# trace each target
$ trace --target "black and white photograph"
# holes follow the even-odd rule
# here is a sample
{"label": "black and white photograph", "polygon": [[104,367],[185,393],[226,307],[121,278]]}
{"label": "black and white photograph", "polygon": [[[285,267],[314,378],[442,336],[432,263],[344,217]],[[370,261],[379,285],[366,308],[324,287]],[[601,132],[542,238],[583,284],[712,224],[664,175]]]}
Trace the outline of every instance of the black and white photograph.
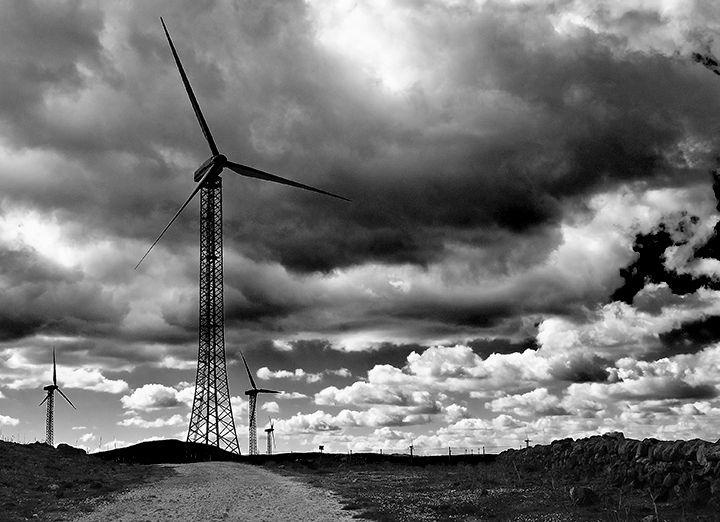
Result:
{"label": "black and white photograph", "polygon": [[[720,521],[720,4],[711,0],[0,0],[0,492],[0,521],[258,520],[497,521]],[[162,510],[129,510],[123,502],[142,504],[152,486]],[[181,493],[186,481],[223,497],[209,501],[205,490]],[[197,513],[167,500],[171,490]],[[255,509],[269,494],[280,507]]]}

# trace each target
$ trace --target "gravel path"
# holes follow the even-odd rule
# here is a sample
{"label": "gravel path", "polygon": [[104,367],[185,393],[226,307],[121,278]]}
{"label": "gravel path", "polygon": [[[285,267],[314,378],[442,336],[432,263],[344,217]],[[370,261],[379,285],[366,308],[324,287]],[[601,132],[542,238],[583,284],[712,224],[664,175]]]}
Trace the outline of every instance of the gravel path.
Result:
{"label": "gravel path", "polygon": [[177,472],[176,476],[140,486],[120,495],[108,503],[102,504],[92,513],[76,518],[73,522],[179,522],[183,521],[202,522],[227,521],[277,522],[282,521],[309,522],[357,522],[351,512],[343,510],[338,498],[327,492],[273,473],[261,468],[244,464],[227,462],[208,462],[191,464],[171,465]]}

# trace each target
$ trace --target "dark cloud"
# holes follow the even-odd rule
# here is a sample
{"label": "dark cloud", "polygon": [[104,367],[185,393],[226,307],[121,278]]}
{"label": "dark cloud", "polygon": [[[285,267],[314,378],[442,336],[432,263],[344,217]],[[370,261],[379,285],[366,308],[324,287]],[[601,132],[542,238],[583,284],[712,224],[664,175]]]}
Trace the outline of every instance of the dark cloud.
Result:
{"label": "dark cloud", "polygon": [[3,73],[0,84],[0,115],[5,123],[10,123],[9,129],[14,134],[20,147],[31,145],[42,146],[47,144],[47,140],[63,139],[61,135],[49,136],[45,127],[48,115],[44,106],[44,97],[52,93],[72,93],[87,85],[89,78],[82,68],[96,71],[105,69],[106,62],[99,36],[104,26],[102,11],[85,6],[80,0],[52,3],[16,0],[9,0],[3,4],[3,16],[0,22],[0,63]]}
{"label": "dark cloud", "polygon": [[[226,175],[226,188],[233,204],[226,205],[229,243],[258,259],[272,259],[298,272],[329,271],[366,262],[428,264],[443,259],[447,243],[483,245],[483,230],[499,229],[532,236],[560,223],[565,202],[635,180],[684,183],[697,179],[696,168],[676,162],[678,145],[688,131],[699,132],[713,141],[709,115],[719,101],[696,75],[688,74],[688,62],[662,55],[618,52],[623,43],[588,31],[575,36],[559,35],[548,22],[550,12],[538,7],[521,10],[490,3],[475,17],[462,21],[457,35],[448,36],[440,26],[428,28],[428,41],[444,39],[448,60],[405,97],[390,98],[379,87],[353,93],[345,88],[354,75],[310,38],[313,30],[303,6],[290,2],[287,11],[256,6],[246,12],[235,52],[249,58],[237,66],[246,90],[241,97],[229,89],[235,73],[211,71],[205,59],[225,60],[225,49],[209,47],[181,25],[176,29],[192,78],[196,78],[217,139],[230,142],[240,158],[263,168],[346,195],[356,202],[350,205],[282,188],[258,186]],[[503,109],[508,116],[489,131],[485,120],[498,120],[500,110],[471,100],[483,92],[514,103]],[[197,150],[202,150],[201,138],[180,90],[175,88],[176,111],[183,111]],[[698,96],[676,98],[678,89]],[[652,18],[638,13],[627,16],[636,20]],[[266,59],[266,68],[251,68],[258,61]],[[445,80],[442,88],[435,86],[436,74]],[[203,88],[204,78],[218,78]],[[695,127],[688,129],[688,113]]]}
{"label": "dark cloud", "polygon": [[[0,118],[16,149],[38,151],[49,156],[32,176],[3,171],[8,197],[62,217],[84,241],[134,240],[137,258],[124,246],[103,281],[133,281],[132,265],[142,254],[193,188],[192,170],[209,155],[157,19],[163,14],[218,145],[230,158],[353,198],[353,204],[225,173],[226,324],[234,341],[250,331],[248,342],[261,344],[259,330],[282,333],[333,304],[273,286],[273,280],[245,272],[236,260],[245,255],[258,262],[275,261],[292,271],[307,274],[374,263],[426,267],[443,261],[452,248],[478,248],[479,280],[539,265],[563,240],[559,227],[569,208],[581,208],[590,196],[640,180],[648,187],[696,184],[708,154],[699,152],[691,165],[679,148],[689,135],[713,148],[719,104],[713,76],[683,57],[629,50],[624,40],[581,28],[565,35],[552,26],[558,7],[504,5],[491,2],[476,11],[406,4],[417,27],[419,80],[400,93],[391,93],[331,46],[321,45],[308,3],[289,0],[270,4],[201,2],[188,11],[144,5],[131,10],[105,13],[76,0],[50,5],[12,0],[0,24],[0,66]],[[437,290],[354,309],[361,317],[332,319],[332,333],[403,323],[455,340],[460,332],[507,331],[519,316],[534,313],[571,315],[579,298],[559,290],[566,283],[537,277],[538,297],[529,300],[515,287],[491,299],[475,295],[458,298]],[[6,315],[8,336],[20,337],[58,323],[63,330],[78,331],[86,324],[114,324],[128,305],[107,302],[100,286],[74,273],[77,296],[68,290],[54,298],[87,303],[84,308],[61,320],[55,310]],[[312,342],[307,347],[296,343],[290,360],[273,350],[277,366],[317,372],[324,361],[362,373],[381,361],[402,366],[409,352],[425,347],[385,345],[373,352],[341,355]],[[197,322],[194,302],[161,304],[162,326],[142,326],[115,334],[124,340],[181,346],[192,342]],[[145,263],[163,267],[169,252],[188,281],[197,281],[197,204],[193,201]],[[649,12],[628,12],[622,23],[630,29],[671,23]],[[523,345],[477,340],[472,346],[478,354],[519,352]],[[631,301],[648,276],[639,265],[618,299]],[[654,253],[669,240],[662,232],[638,240]],[[26,279],[44,281],[49,276],[28,274]]]}
{"label": "dark cloud", "polygon": [[81,272],[60,267],[45,259],[30,249],[14,250],[3,248],[0,252],[0,264],[3,269],[3,277],[0,283],[0,340],[13,340],[38,334],[71,335],[107,334],[115,330],[129,309],[125,303],[118,302],[111,292],[105,291],[100,284],[83,279]]}
{"label": "dark cloud", "polygon": [[607,382],[611,374],[607,370],[611,362],[597,356],[577,356],[571,357],[564,361],[557,361],[550,367],[550,374],[558,380],[574,383],[603,382]]}
{"label": "dark cloud", "polygon": [[[293,348],[289,350],[279,348],[270,341],[259,342],[247,349],[242,349],[249,361],[252,357],[254,367],[266,366],[275,371],[283,369],[292,371],[297,368],[302,369],[308,373],[319,373],[346,368],[354,375],[366,375],[368,371],[378,364],[387,364],[400,368],[406,364],[408,355],[413,352],[422,353],[427,347],[415,344],[400,345],[389,343],[383,343],[373,350],[357,351],[341,351],[333,348],[330,342],[321,339],[292,341],[287,344]],[[234,351],[227,356],[232,359],[240,359],[239,353]]]}
{"label": "dark cloud", "polygon": [[716,387],[710,384],[705,384],[691,385],[682,380],[665,378],[661,378],[636,387],[616,394],[625,399],[640,400],[704,400],[713,399],[717,397],[719,393]]}
{"label": "dark cloud", "polygon": [[550,406],[548,407],[539,409],[537,413],[542,416],[564,416],[573,415],[569,411],[562,407],[556,406]]}
{"label": "dark cloud", "polygon": [[[706,244],[700,247],[695,253],[696,258],[720,259],[720,222],[715,225],[713,234]],[[716,169],[711,172],[712,180],[713,180],[712,189],[715,197],[718,202],[716,208],[720,213],[720,170]]]}
{"label": "dark cloud", "polygon": [[[507,239],[544,237],[561,222],[566,203],[632,180],[687,182],[694,179],[695,168],[669,160],[688,131],[714,141],[711,117],[720,102],[714,92],[677,57],[623,52],[623,42],[587,31],[561,36],[550,24],[554,9],[487,4],[475,14],[439,9],[424,27],[422,52],[434,65],[418,84],[399,95],[389,95],[380,85],[364,82],[358,72],[332,49],[319,46],[307,3],[288,1],[278,5],[244,4],[233,11],[218,3],[205,3],[193,19],[169,15],[166,20],[217,142],[231,158],[354,198],[351,205],[226,174],[226,246],[261,260],[276,260],[295,272],[325,272],[369,262],[426,266],[444,259],[448,243],[485,247],[491,231],[507,231]],[[180,151],[199,163],[208,155],[155,14],[148,7],[131,16],[120,41],[105,49],[100,37],[105,25],[103,14],[75,1],[50,6],[14,0],[3,20],[3,78],[18,84],[4,86],[4,121],[25,146],[43,146],[81,165],[67,169],[54,185],[17,188],[28,199],[64,209],[68,216],[99,232],[152,240],[192,188],[191,170],[180,170],[170,156]],[[38,115],[38,107],[46,93],[60,89],[95,95],[80,126],[63,120],[59,104]],[[169,250],[196,243],[196,211],[192,205],[162,243]],[[663,24],[650,13],[631,12],[626,14],[627,24]],[[253,318],[288,313],[261,304],[244,312]],[[493,312],[461,317],[463,324],[492,324]],[[677,92],[693,92],[694,96],[676,97]]]}
{"label": "dark cloud", "polygon": [[517,343],[502,338],[492,339],[481,338],[475,339],[466,343],[474,352],[484,360],[491,354],[500,354],[521,353],[528,349],[537,350],[539,347],[535,338],[529,338],[521,342]]}
{"label": "dark cloud", "polygon": [[712,316],[684,323],[679,327],[659,334],[659,338],[661,345],[661,356],[669,356],[686,353],[692,354],[701,351],[708,346],[720,342],[720,316]]}
{"label": "dark cloud", "polygon": [[704,275],[694,275],[690,273],[681,273],[667,268],[665,254],[667,249],[672,246],[683,245],[686,241],[673,237],[675,232],[683,233],[698,221],[698,217],[685,215],[675,226],[662,223],[653,231],[647,234],[637,234],[632,249],[638,254],[636,259],[629,267],[620,269],[620,274],[626,282],[612,293],[611,299],[615,301],[622,301],[632,305],[635,296],[648,284],[655,284],[666,283],[674,295],[683,295],[691,293],[702,287],[714,289],[720,289],[720,283],[711,277]]}

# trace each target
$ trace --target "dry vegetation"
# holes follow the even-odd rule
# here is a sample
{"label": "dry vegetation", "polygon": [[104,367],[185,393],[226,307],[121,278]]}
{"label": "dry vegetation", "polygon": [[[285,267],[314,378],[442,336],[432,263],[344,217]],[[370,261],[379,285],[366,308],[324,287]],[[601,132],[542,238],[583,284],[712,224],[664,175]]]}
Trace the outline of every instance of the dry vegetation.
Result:
{"label": "dry vegetation", "polygon": [[29,520],[42,522],[71,520],[77,514],[91,510],[96,502],[110,495],[135,485],[167,475],[171,470],[157,466],[128,465],[104,461],[67,446],[55,449],[41,443],[35,443],[26,445],[0,441],[0,519],[4,522],[16,522]]}
{"label": "dry vegetation", "polygon": [[[364,518],[381,522],[450,521],[476,522],[481,521],[587,521],[616,522],[621,521],[720,522],[720,516],[716,505],[690,505],[679,500],[655,504],[645,490],[621,491],[600,480],[591,481],[553,475],[536,470],[497,463],[462,462],[451,465],[416,459],[412,466],[397,457],[393,463],[374,457],[370,459],[355,458],[350,462],[342,455],[284,454],[270,457],[242,457],[233,459],[265,466],[274,471],[296,477],[312,485],[333,491],[341,497],[347,509],[355,511]],[[33,520],[42,522],[71,520],[77,514],[90,510],[101,500],[129,487],[166,476],[173,470],[153,465],[128,465],[104,460],[67,447],[56,450],[39,443],[24,445],[0,442],[0,520],[10,522]],[[129,461],[132,454],[136,462],[147,461],[148,455],[169,454],[177,455],[179,441],[158,441],[108,453],[104,456]],[[578,506],[569,498],[570,487],[590,486],[600,499],[592,505]],[[185,452],[195,452],[196,448],[188,446]]]}
{"label": "dry vegetation", "polygon": [[[343,498],[348,509],[357,510],[363,517],[380,522],[443,521],[585,521],[616,522],[621,521],[720,522],[720,515],[715,505],[697,506],[680,501],[655,503],[645,490],[620,491],[599,479],[581,481],[499,463],[413,466],[398,464],[349,465],[321,459],[309,465],[299,462],[280,465],[269,463],[265,465],[302,479],[315,486],[331,490]],[[597,501],[591,505],[579,506],[571,499],[570,488],[575,487],[590,487],[597,495]]]}

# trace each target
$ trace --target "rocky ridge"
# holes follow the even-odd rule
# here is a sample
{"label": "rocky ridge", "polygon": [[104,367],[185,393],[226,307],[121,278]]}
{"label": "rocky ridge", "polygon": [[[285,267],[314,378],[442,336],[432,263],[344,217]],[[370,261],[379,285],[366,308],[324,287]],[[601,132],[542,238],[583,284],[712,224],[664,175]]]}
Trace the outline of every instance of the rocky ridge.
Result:
{"label": "rocky ridge", "polygon": [[508,450],[498,455],[498,462],[505,462],[528,469],[546,471],[580,479],[601,477],[623,491],[647,489],[655,502],[660,502],[678,499],[702,505],[712,502],[720,504],[720,441],[713,443],[698,439],[686,441],[662,441],[651,438],[639,440],[625,438],[622,433],[614,432],[577,440],[570,438],[553,441],[550,445],[529,447],[521,450]]}

